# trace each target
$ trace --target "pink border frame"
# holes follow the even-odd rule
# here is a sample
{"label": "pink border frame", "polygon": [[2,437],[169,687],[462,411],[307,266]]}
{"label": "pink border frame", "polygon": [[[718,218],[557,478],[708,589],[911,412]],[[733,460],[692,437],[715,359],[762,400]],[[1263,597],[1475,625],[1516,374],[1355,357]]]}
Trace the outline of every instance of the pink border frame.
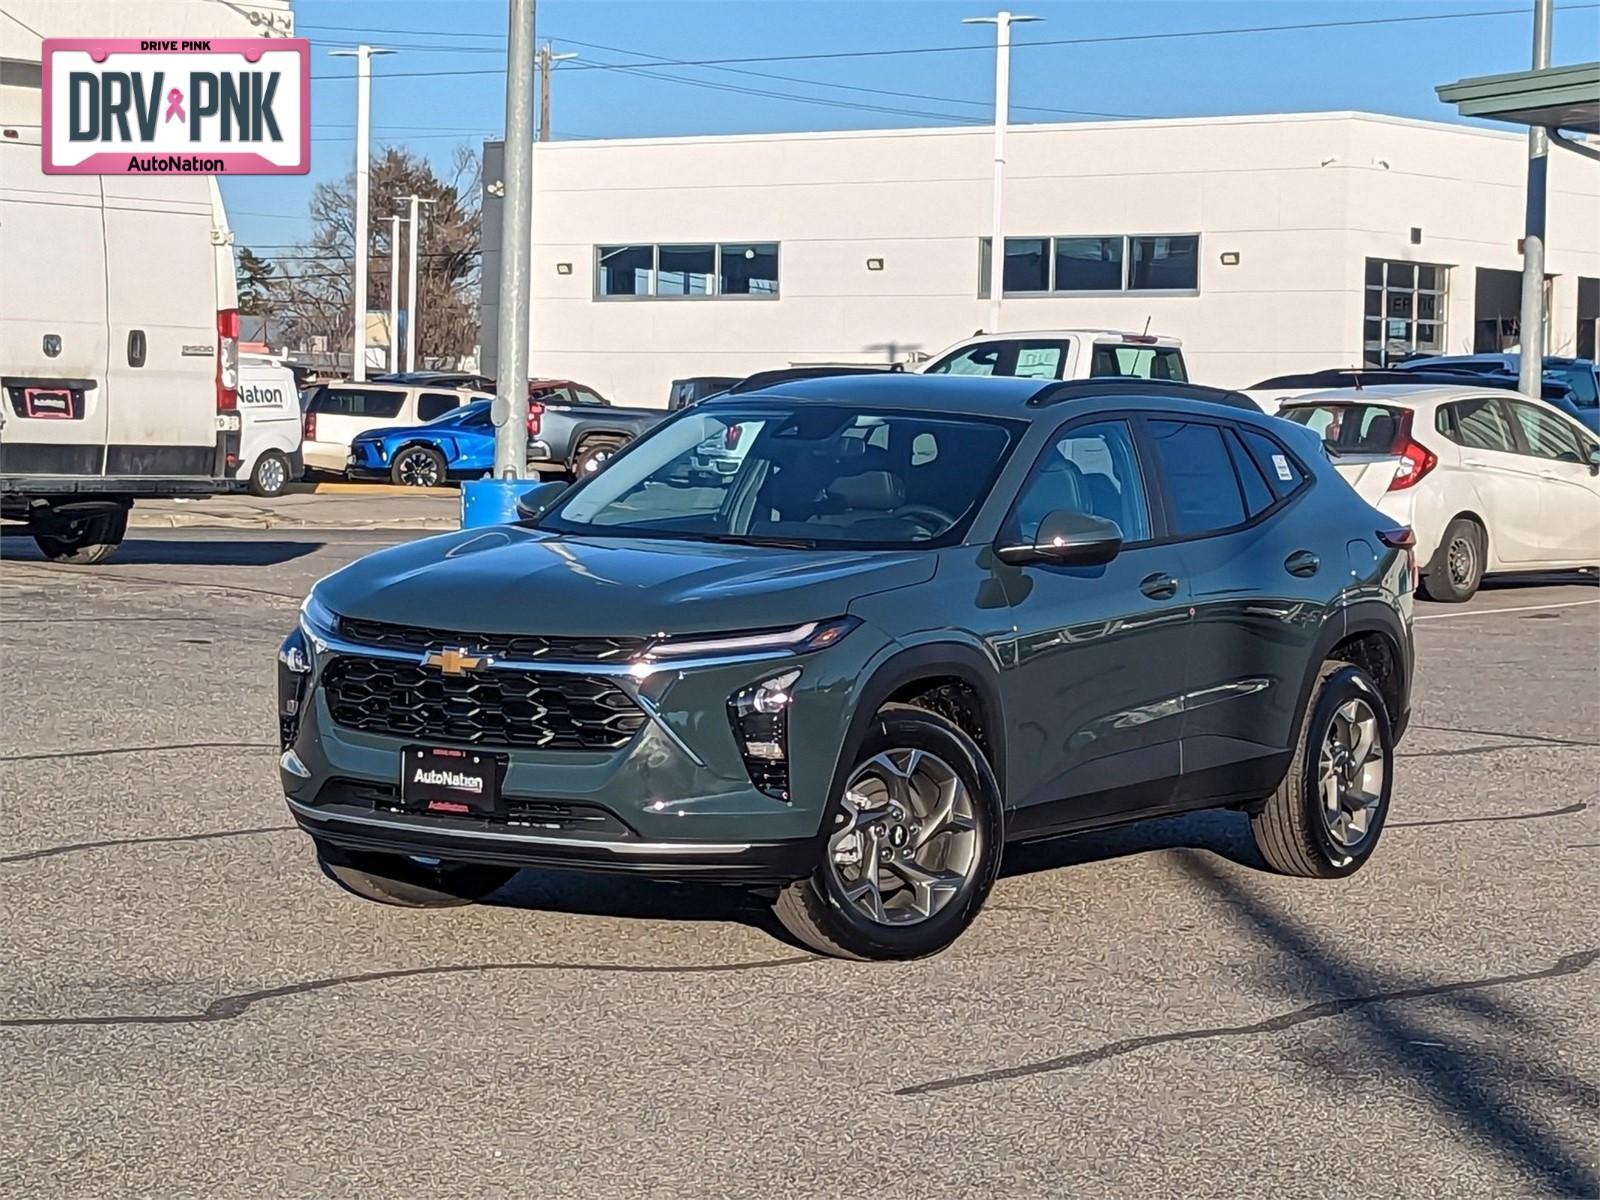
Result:
{"label": "pink border frame", "polygon": [[[81,419],[75,409],[72,398],[72,389],[57,387],[28,387],[22,389],[23,393],[25,413],[23,414],[27,419],[66,420]],[[36,411],[34,401],[36,394],[41,392],[54,393],[65,393],[68,398],[68,406],[66,411]]]}
{"label": "pink border frame", "polygon": [[301,98],[300,131],[302,150],[297,164],[276,165],[254,151],[202,155],[222,161],[223,171],[162,171],[154,175],[260,175],[307,174],[310,169],[310,102],[309,39],[300,38],[255,38],[209,39],[209,50],[142,50],[143,43],[152,39],[122,38],[45,38],[42,43],[42,112],[41,121],[43,168],[45,174],[145,175],[126,169],[127,157],[155,151],[100,152],[74,165],[56,164],[51,158],[51,95],[52,57],[56,51],[88,51],[95,62],[103,62],[110,54],[179,54],[184,53],[241,54],[249,62],[257,62],[265,51],[292,51],[300,57]]}

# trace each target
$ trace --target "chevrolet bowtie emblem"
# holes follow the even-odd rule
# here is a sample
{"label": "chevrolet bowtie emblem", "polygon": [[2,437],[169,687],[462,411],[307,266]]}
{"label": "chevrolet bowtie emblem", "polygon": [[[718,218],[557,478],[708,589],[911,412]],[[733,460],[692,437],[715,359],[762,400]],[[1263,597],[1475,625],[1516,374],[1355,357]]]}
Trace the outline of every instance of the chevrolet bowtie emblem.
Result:
{"label": "chevrolet bowtie emblem", "polygon": [[438,667],[446,675],[460,675],[481,665],[484,660],[477,656],[467,654],[464,649],[448,649],[430,653],[423,661],[424,666]]}

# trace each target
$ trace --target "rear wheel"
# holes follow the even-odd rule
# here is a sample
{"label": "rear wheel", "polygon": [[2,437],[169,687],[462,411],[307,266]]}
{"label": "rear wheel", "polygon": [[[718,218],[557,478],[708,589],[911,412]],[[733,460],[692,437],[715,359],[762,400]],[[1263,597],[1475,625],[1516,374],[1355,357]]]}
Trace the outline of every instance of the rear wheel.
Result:
{"label": "rear wheel", "polygon": [[888,705],[879,714],[862,745],[840,795],[830,807],[823,860],[810,877],[788,885],[775,902],[774,913],[793,937],[822,954],[865,960],[910,959],[945,950],[978,914],[998,873],[1003,841],[1003,812],[998,786],[978,747],[964,731],[940,715],[912,706]]}
{"label": "rear wheel", "polygon": [[350,851],[319,839],[316,844],[318,861],[324,872],[347,890],[366,899],[394,906],[416,908],[457,907],[477,902],[500,888],[516,874],[516,868],[425,859],[383,853]]}
{"label": "rear wheel", "polygon": [[444,482],[446,475],[446,464],[444,458],[437,451],[425,446],[411,446],[403,449],[397,454],[392,465],[391,474],[392,482],[398,485],[416,487],[436,487]]}
{"label": "rear wheel", "polygon": [[1485,569],[1486,551],[1482,529],[1473,521],[1466,518],[1457,518],[1450,523],[1438,548],[1422,573],[1421,590],[1429,600],[1451,603],[1464,602],[1472,597],[1480,586]]}
{"label": "rear wheel", "polygon": [[582,445],[574,462],[574,474],[580,480],[584,479],[600,470],[603,466],[625,443],[619,440],[610,438],[595,438],[587,441]]}
{"label": "rear wheel", "polygon": [[75,518],[46,517],[42,522],[37,517],[33,536],[42,554],[52,561],[82,565],[95,565],[108,559],[124,538],[128,522],[128,507],[119,507],[108,511],[103,510]]}
{"label": "rear wheel", "polygon": [[1393,769],[1393,735],[1389,715],[1375,684],[1360,668],[1342,661],[1329,661],[1321,668],[1290,768],[1277,790],[1250,819],[1257,847],[1272,868],[1287,875],[1334,879],[1352,874],[1366,862],[1377,845],[1389,808]]}
{"label": "rear wheel", "polygon": [[281,495],[289,480],[289,465],[285,456],[276,450],[268,450],[259,455],[253,466],[248,484],[250,492],[257,497],[269,498]]}

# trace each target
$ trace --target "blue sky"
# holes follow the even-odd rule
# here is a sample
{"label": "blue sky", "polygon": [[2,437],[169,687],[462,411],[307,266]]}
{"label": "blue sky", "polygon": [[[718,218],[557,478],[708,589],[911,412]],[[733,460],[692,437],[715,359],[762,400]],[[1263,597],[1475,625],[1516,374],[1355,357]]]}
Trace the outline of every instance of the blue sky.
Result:
{"label": "blue sky", "polygon": [[[950,124],[988,121],[993,87],[992,28],[961,25],[962,16],[992,13],[1000,4],[971,0],[539,0],[539,37],[580,56],[552,74],[554,137],[661,136]],[[1526,69],[1531,47],[1531,2],[1505,0],[1014,0],[1013,9],[1046,19],[1016,28],[1012,75],[1012,121],[1074,120],[1069,110],[1156,117],[1353,109],[1451,120],[1432,88],[1459,77]],[[349,171],[353,153],[353,60],[328,54],[362,40],[402,52],[374,60],[373,145],[405,144],[445,163],[456,145],[498,135],[503,125],[505,0],[295,0],[297,29],[313,41],[313,151],[310,177],[225,178],[222,185],[239,242],[272,251],[305,235],[304,209],[314,182]],[[1124,38],[1189,31],[1514,9],[1515,14],[1329,29],[1031,46],[1052,39]],[[1584,61],[1600,56],[1600,3],[1557,3],[1554,62]],[[615,67],[650,57],[681,60],[742,59],[962,45],[973,51],[752,62],[729,68],[657,66],[649,76]],[[792,79],[916,94],[917,98],[831,88]],[[815,104],[749,93],[750,89],[826,99]],[[791,76],[780,81],[739,71]]]}

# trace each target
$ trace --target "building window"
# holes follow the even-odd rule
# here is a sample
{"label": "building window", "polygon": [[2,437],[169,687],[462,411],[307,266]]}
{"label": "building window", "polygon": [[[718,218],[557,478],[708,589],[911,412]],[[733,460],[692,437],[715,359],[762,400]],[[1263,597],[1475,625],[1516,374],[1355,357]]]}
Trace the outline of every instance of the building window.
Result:
{"label": "building window", "polygon": [[597,272],[596,291],[600,296],[632,296],[651,295],[654,269],[654,247],[647,245],[601,246],[596,251]]}
{"label": "building window", "polygon": [[1380,368],[1412,358],[1442,354],[1445,348],[1448,266],[1379,260],[1366,259],[1366,287],[1363,329],[1363,365]]}
{"label": "building window", "polygon": [[595,298],[681,298],[742,297],[776,298],[778,294],[778,243],[732,243],[596,246]]}
{"label": "building window", "polygon": [[[1199,291],[1199,235],[1158,235],[1136,236],[1111,235],[1075,236],[1006,238],[1003,283],[1005,295],[1138,292],[1158,291],[1192,293]],[[990,239],[980,239],[978,296],[989,295]]]}

